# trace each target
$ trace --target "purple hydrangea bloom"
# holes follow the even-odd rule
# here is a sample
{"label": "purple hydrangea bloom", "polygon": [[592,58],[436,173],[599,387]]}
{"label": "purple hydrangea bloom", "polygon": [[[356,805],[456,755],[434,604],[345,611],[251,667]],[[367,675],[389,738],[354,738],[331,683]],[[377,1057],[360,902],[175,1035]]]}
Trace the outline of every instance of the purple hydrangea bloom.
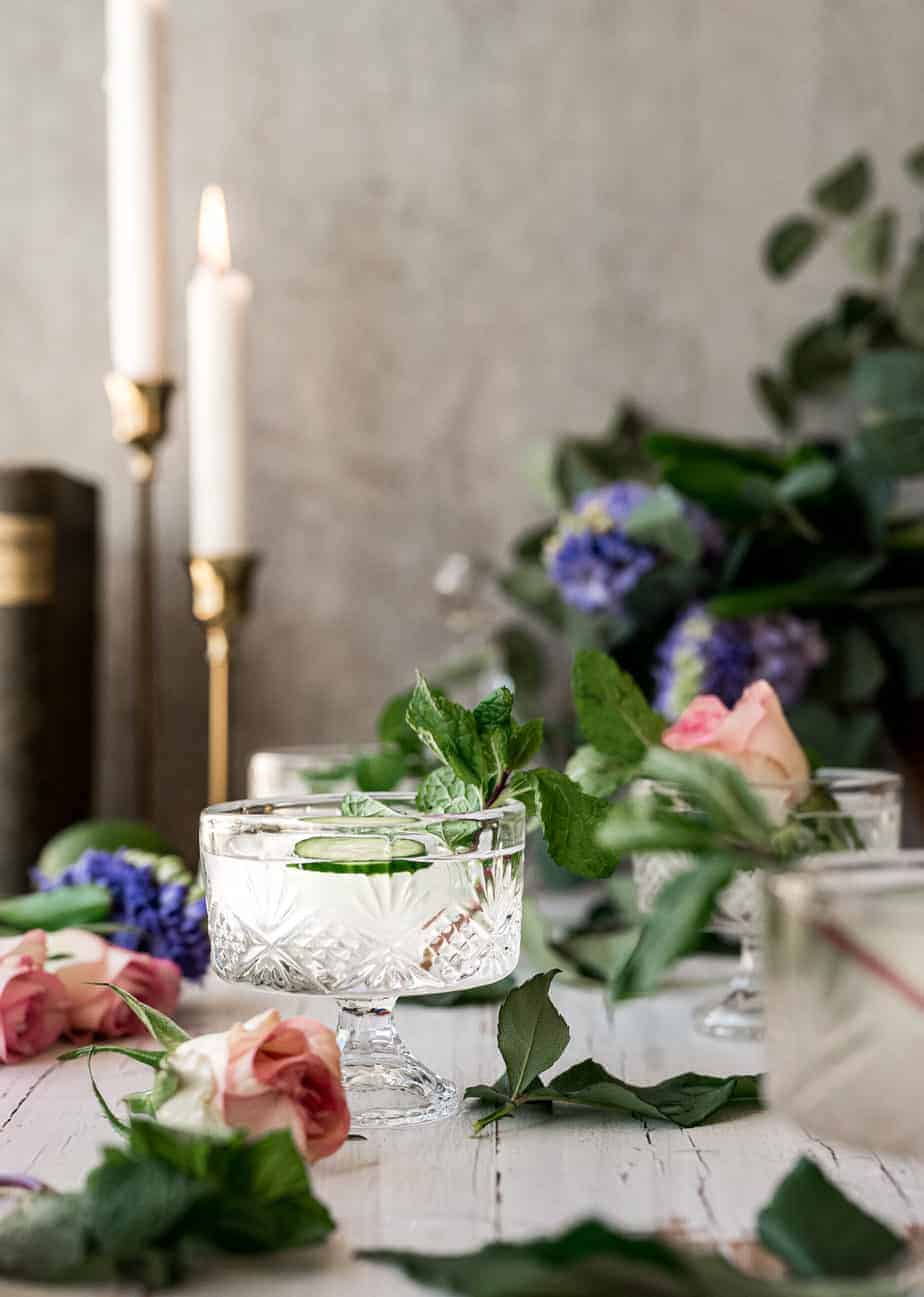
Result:
{"label": "purple hydrangea bloom", "polygon": [[45,891],[76,884],[93,883],[106,887],[112,899],[110,918],[113,923],[124,922],[127,926],[108,935],[115,945],[172,960],[179,966],[184,977],[199,980],[208,968],[210,951],[204,898],[190,894],[188,875],[181,881],[172,875],[167,881],[158,880],[155,857],[139,857],[137,852],[88,850],[74,864],[53,879],[35,872],[34,878],[40,889]]}
{"label": "purple hydrangea bloom", "polygon": [[816,624],[785,613],[733,620],[717,618],[700,605],[693,605],[685,611],[657,650],[654,672],[656,709],[673,722],[698,694],[715,694],[729,708],[736,703],[744,688],[755,680],[765,679],[775,688],[784,706],[791,706],[803,697],[811,672],[827,658],[827,647]]}
{"label": "purple hydrangea bloom", "polygon": [[[546,568],[566,603],[585,613],[621,613],[623,599],[657,563],[663,554],[656,546],[639,542],[626,535],[624,529],[629,516],[650,498],[655,488],[636,481],[622,481],[578,495],[573,513],[564,517],[546,547]],[[685,501],[683,511],[698,533],[705,554],[720,552],[724,542],[719,525],[697,506]]]}

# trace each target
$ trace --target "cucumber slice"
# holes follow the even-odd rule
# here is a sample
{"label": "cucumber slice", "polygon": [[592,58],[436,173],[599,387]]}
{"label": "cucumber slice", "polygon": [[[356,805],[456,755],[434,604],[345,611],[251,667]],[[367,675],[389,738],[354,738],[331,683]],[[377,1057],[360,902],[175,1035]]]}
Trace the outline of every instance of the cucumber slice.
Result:
{"label": "cucumber slice", "polygon": [[412,858],[424,855],[426,850],[424,843],[414,839],[357,835],[320,836],[303,839],[294,846],[294,853],[299,857],[317,862],[356,863],[364,866],[379,861],[386,863],[398,859]]}
{"label": "cucumber slice", "polygon": [[329,873],[347,875],[389,875],[401,873],[412,873],[429,867],[431,862],[400,859],[391,859],[380,861],[336,861],[302,860],[289,862],[289,867],[300,871]]}

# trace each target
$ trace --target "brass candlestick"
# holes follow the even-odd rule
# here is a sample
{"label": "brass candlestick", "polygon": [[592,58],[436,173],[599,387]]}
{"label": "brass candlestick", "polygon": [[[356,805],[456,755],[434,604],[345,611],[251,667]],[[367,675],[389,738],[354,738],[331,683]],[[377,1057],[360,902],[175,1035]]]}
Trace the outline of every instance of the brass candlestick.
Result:
{"label": "brass candlestick", "polygon": [[209,741],[208,802],[212,805],[227,801],[229,792],[230,668],[232,628],[248,610],[252,577],[259,556],[248,554],[222,557],[190,557],[188,567],[192,589],[193,614],[204,627],[206,635],[206,655],[209,672]]}
{"label": "brass candlestick", "polygon": [[129,469],[136,488],[133,595],[135,624],[133,704],[136,741],[135,781],[135,802],[137,813],[145,819],[153,819],[156,691],[155,612],[155,558],[152,492],[155,473],[155,451],[167,432],[167,413],[173,386],[172,381],[144,382],[136,381],[121,373],[112,372],[104,379],[111,410],[113,437],[129,450]]}

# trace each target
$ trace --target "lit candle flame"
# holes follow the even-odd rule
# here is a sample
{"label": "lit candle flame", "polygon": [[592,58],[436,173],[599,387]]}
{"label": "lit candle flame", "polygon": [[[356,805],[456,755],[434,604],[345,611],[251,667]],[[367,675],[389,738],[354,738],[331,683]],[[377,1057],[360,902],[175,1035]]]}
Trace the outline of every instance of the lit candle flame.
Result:
{"label": "lit candle flame", "polygon": [[231,258],[228,221],[225,200],[222,189],[216,185],[209,185],[204,189],[201,200],[198,231],[198,249],[200,262],[217,272],[227,271],[231,265]]}

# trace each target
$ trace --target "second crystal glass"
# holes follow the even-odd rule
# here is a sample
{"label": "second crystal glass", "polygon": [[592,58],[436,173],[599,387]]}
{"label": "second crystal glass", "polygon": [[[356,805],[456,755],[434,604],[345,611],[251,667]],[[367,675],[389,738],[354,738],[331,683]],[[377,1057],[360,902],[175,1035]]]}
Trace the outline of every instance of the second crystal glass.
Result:
{"label": "second crystal glass", "polygon": [[339,795],[315,796],[306,801],[250,802],[208,808],[201,816],[200,845],[206,888],[213,966],[220,977],[278,991],[335,996],[339,1005],[338,1039],[354,1127],[413,1125],[451,1115],[460,1103],[456,1088],[414,1057],[400,1039],[392,1015],[397,998],[483,985],[500,979],[513,971],[519,956],[526,814],[518,801],[480,812],[446,816],[417,813],[413,794],[376,794],[383,813],[370,816],[344,816]]}
{"label": "second crystal glass", "polygon": [[[898,847],[901,827],[901,777],[891,772],[831,767],[815,772],[811,794],[791,814],[796,826],[806,831],[814,853],[851,847],[864,850]],[[764,1028],[760,957],[761,896],[759,871],[741,871],[719,899],[713,930],[741,942],[741,956],[736,973],[719,1003],[704,1005],[695,1015],[696,1025],[704,1034],[726,1039],[760,1039]],[[694,863],[682,853],[651,853],[635,855],[633,865],[640,909],[648,911],[664,883]],[[754,785],[775,821],[785,819],[788,788],[783,784]],[[671,790],[649,786],[646,791],[670,798]],[[685,813],[682,806],[677,806],[677,814]]]}

